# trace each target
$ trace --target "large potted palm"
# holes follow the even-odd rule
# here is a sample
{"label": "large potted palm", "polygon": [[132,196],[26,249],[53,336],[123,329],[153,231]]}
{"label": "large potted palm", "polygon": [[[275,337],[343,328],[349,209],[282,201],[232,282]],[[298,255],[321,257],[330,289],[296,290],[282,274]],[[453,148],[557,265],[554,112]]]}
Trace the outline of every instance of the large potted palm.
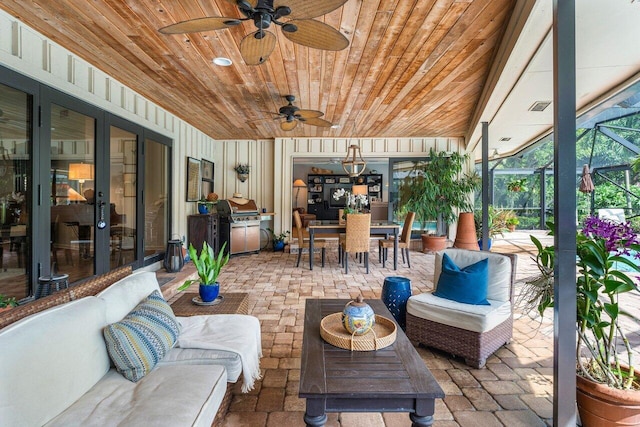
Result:
{"label": "large potted palm", "polygon": [[[472,193],[480,187],[480,178],[475,172],[470,174],[463,173],[463,168],[468,158],[468,154],[451,153],[443,151],[438,152],[431,148],[428,161],[417,163],[402,181],[399,187],[399,204],[405,211],[412,211],[416,213],[416,221],[421,224],[424,231],[429,221],[436,221],[436,234],[424,233],[422,237],[423,241],[423,251],[439,250],[444,248],[448,226],[456,220],[458,212],[472,211]],[[437,244],[432,244],[431,240],[437,240]]]}
{"label": "large potted palm", "polygon": [[[640,242],[637,232],[627,223],[621,223],[589,216],[577,236],[577,276],[576,280],[577,300],[577,316],[576,320],[577,342],[576,354],[577,370],[577,401],[582,425],[640,425],[640,382],[633,364],[633,353],[621,319],[626,316],[633,317],[631,310],[625,309],[620,297],[626,293],[640,293],[634,274],[640,273]],[[553,306],[553,288],[554,246],[543,247],[539,240],[530,236],[538,251],[536,262],[541,274],[526,282],[520,297],[521,307],[536,309],[542,317],[546,308]]]}

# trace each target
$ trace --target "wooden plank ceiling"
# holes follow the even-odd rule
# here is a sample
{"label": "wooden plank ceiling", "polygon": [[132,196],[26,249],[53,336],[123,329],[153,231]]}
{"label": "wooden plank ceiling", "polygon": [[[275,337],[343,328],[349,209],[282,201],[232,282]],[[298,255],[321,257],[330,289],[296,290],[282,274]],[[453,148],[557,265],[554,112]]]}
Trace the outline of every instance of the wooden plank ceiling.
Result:
{"label": "wooden plank ceiling", "polygon": [[[238,47],[243,37],[257,29],[251,20],[229,29],[185,35],[165,35],[158,32],[159,28],[184,20],[209,16],[242,17],[233,2],[226,0],[3,0],[0,5],[6,11],[215,139],[265,139],[277,137],[396,137],[463,136],[467,131],[495,52],[516,0],[351,0],[333,12],[317,18],[342,32],[350,41],[349,47],[339,52],[320,51],[295,44],[284,37],[279,27],[271,28],[277,38],[276,49],[264,64],[250,67],[243,63]],[[323,118],[339,126],[334,129],[299,124],[293,131],[284,132],[272,113],[285,104],[285,94],[294,94],[298,108],[324,111]],[[214,57],[228,57],[234,62],[229,68],[211,64]]]}

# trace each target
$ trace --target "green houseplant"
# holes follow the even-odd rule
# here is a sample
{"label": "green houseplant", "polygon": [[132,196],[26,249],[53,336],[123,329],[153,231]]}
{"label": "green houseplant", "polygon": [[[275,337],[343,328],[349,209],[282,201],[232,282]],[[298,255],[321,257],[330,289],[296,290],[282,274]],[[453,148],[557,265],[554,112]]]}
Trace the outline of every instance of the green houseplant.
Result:
{"label": "green houseplant", "polygon": [[446,235],[447,226],[456,220],[458,211],[472,211],[472,193],[480,187],[480,177],[475,173],[469,174],[461,173],[469,154],[450,153],[443,151],[437,152],[432,148],[429,153],[429,159],[425,162],[416,163],[413,168],[401,182],[399,188],[399,204],[404,210],[416,212],[416,221],[420,222],[424,230],[428,221],[436,220],[436,235],[441,236]]}
{"label": "green houseplant", "polygon": [[0,294],[0,311],[8,310],[9,309],[18,306],[18,303],[15,297],[9,297],[2,294]]}
{"label": "green houseplant", "polygon": [[[491,249],[492,239],[499,235],[502,235],[506,229],[506,225],[502,211],[498,210],[493,206],[489,204],[488,211],[488,232],[489,236],[488,249]],[[482,239],[482,210],[474,210],[474,218],[478,242],[481,249],[483,248]]]}
{"label": "green houseplant", "polygon": [[519,192],[528,191],[527,187],[526,186],[527,182],[527,178],[522,178],[520,179],[515,179],[511,181],[507,184],[507,187],[508,191],[515,192]]}
{"label": "green houseplant", "polygon": [[[609,395],[624,395],[624,401],[635,402],[638,420],[640,418],[640,386],[633,362],[633,353],[620,320],[624,316],[634,316],[621,305],[620,296],[627,292],[639,293],[640,289],[630,272],[640,272],[640,242],[637,232],[627,223],[621,223],[589,216],[577,236],[577,276],[576,280],[577,304],[576,332],[577,336],[576,359],[577,363],[578,405],[583,425],[589,425],[595,421],[591,417],[594,411],[586,407],[597,401],[596,396],[607,395],[606,400],[615,399]],[[520,298],[525,308],[535,308],[542,317],[546,308],[553,306],[553,286],[554,246],[543,247],[539,240],[530,236],[538,251],[535,260],[541,274],[526,282]],[[616,412],[610,408],[604,411],[611,418],[606,425],[615,425]],[[616,403],[615,407],[622,407],[623,403]]]}
{"label": "green houseplant", "polygon": [[274,233],[276,232],[270,228],[266,228],[268,229],[266,230],[270,232],[273,244],[273,250],[276,251],[283,251],[286,243],[286,240],[290,234],[289,230],[278,234]]}
{"label": "green houseplant", "polygon": [[250,166],[247,164],[237,164],[234,168],[234,169],[237,174],[238,178],[241,182],[245,182],[248,177],[250,170]]}
{"label": "green houseplant", "polygon": [[[198,274],[200,284],[199,289],[199,294],[202,302],[206,303],[214,301],[218,297],[219,291],[219,284],[217,280],[222,268],[229,262],[229,252],[225,256],[226,241],[216,256],[213,249],[205,241],[201,252],[199,256],[191,243],[189,246],[189,255],[195,266]],[[184,291],[193,283],[198,280],[193,279],[187,281],[176,290],[180,291]]]}

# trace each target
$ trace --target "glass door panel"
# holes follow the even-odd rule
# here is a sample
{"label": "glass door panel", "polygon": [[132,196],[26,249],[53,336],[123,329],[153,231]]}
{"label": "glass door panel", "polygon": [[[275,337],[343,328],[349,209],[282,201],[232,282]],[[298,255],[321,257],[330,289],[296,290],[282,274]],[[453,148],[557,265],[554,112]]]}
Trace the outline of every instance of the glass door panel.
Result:
{"label": "glass door panel", "polygon": [[155,254],[164,253],[165,247],[168,240],[168,187],[169,165],[169,147],[147,138],[145,144],[145,198],[144,202],[145,208],[145,228],[144,251],[145,257],[149,257]]}
{"label": "glass door panel", "polygon": [[31,176],[29,172],[31,168],[32,123],[30,111],[33,97],[21,91],[0,84],[0,294],[18,300],[30,295],[30,284],[31,246],[28,239],[31,223],[29,208],[31,204],[32,194]]}
{"label": "glass door panel", "polygon": [[[415,166],[427,160],[427,158],[397,159],[390,158],[389,163],[389,208],[392,212],[392,220],[401,224],[403,224],[408,211],[406,207],[401,202],[399,196],[399,189],[404,179],[411,174],[416,174]],[[416,217],[412,229],[427,233],[431,231],[435,232],[435,221],[425,218]]]}
{"label": "glass door panel", "polygon": [[132,263],[137,260],[136,242],[137,194],[137,135],[111,125],[110,130],[110,226],[110,266],[112,270],[119,266]]}
{"label": "glass door panel", "polygon": [[51,104],[51,155],[50,178],[51,222],[51,264],[56,272],[69,274],[69,281],[73,282],[93,275],[95,271],[94,259],[95,239],[95,119],[62,106]]}

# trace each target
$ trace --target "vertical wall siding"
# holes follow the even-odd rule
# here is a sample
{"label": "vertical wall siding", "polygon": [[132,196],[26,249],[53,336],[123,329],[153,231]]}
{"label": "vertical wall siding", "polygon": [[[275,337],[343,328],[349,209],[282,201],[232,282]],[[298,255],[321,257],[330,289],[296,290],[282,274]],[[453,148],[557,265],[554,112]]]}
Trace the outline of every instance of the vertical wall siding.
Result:
{"label": "vertical wall siding", "polygon": [[171,192],[173,196],[171,231],[174,236],[186,236],[187,230],[186,221],[187,215],[197,212],[196,203],[186,203],[186,157],[202,158],[216,162],[216,146],[214,140],[192,126],[174,116],[72,53],[22,23],[3,11],[0,11],[0,64],[40,82],[92,104],[112,113],[173,139],[172,159],[173,165],[172,171],[173,177]]}

